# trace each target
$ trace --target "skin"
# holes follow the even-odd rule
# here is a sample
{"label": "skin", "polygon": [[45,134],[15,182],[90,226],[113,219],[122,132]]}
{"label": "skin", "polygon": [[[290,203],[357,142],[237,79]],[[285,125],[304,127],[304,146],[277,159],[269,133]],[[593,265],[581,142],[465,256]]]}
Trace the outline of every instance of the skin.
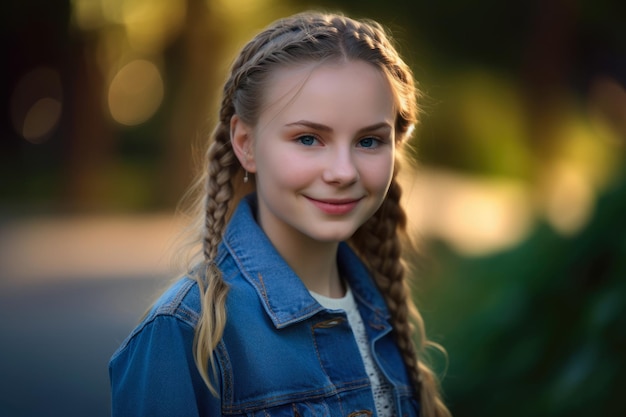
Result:
{"label": "skin", "polygon": [[334,63],[314,64],[278,69],[271,77],[266,91],[264,107],[255,126],[248,126],[236,114],[231,121],[231,135],[234,150],[243,167],[255,175],[259,207],[259,223],[273,244],[310,290],[331,297],[342,297],[345,292],[338,273],[336,258],[338,243],[348,239],[381,206],[390,184],[394,165],[395,139],[394,125],[395,113],[394,99],[390,86],[380,71],[370,64],[360,61],[343,61]]}

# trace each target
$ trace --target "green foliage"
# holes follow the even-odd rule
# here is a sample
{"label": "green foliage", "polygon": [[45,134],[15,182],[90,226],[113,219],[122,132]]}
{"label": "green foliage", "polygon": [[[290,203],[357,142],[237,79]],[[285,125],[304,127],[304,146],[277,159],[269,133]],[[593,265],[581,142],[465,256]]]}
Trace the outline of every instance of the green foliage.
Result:
{"label": "green foliage", "polygon": [[626,208],[626,182],[623,177],[600,199],[594,218],[576,237],[566,238],[557,235],[546,225],[540,225],[527,241],[512,251],[484,258],[471,259],[460,257],[440,243],[433,245],[440,267],[435,282],[422,297],[431,334],[448,349],[449,363],[444,388],[455,417],[472,416],[619,416],[626,415],[626,406],[620,398],[626,379],[622,371],[626,366],[626,225],[622,218]]}

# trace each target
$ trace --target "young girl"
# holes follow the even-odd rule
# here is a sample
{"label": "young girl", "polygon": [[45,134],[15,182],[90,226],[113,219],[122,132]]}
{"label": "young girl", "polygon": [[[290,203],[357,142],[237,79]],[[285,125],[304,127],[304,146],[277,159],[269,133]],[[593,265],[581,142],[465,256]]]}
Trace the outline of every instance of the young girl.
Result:
{"label": "young girl", "polygon": [[[113,416],[438,416],[450,415],[440,398],[435,377],[418,355],[428,344],[419,314],[412,303],[401,258],[401,235],[405,228],[405,214],[399,203],[401,191],[396,176],[400,147],[410,134],[417,117],[416,91],[411,73],[378,23],[329,14],[304,13],[277,21],[251,40],[236,59],[224,88],[219,120],[207,155],[201,204],[203,259],[164,294],[110,360]],[[419,350],[413,342],[414,328],[418,329]]]}

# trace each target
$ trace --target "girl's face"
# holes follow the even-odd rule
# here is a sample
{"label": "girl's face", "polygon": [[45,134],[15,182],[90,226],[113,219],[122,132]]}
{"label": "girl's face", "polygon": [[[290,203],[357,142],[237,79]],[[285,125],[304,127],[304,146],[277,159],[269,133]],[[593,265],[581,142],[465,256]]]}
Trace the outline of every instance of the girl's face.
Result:
{"label": "girl's face", "polygon": [[395,141],[394,123],[395,111],[394,100],[390,86],[380,71],[366,62],[350,61],[277,70],[272,76],[266,88],[265,105],[256,126],[250,129],[241,124],[239,132],[247,135],[240,148],[248,152],[242,162],[249,171],[255,173],[259,208],[259,222],[271,241],[286,243],[306,239],[322,242],[336,242],[348,239],[380,207],[391,181],[394,163]]}

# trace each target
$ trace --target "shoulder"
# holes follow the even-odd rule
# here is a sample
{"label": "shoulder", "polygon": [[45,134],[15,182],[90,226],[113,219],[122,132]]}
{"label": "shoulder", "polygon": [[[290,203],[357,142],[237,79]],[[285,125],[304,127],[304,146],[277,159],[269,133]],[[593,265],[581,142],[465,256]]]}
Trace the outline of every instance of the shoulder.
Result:
{"label": "shoulder", "polygon": [[132,331],[119,347],[113,356],[112,360],[122,352],[126,350],[135,340],[145,333],[153,333],[155,328],[166,327],[170,329],[177,329],[182,334],[192,334],[198,322],[201,312],[199,289],[197,283],[192,279],[188,277],[183,277],[170,286],[156,301],[137,326]]}
{"label": "shoulder", "polygon": [[165,316],[174,318],[192,327],[195,327],[199,319],[201,308],[200,297],[200,293],[197,282],[193,279],[189,277],[183,277],[171,286],[159,297],[150,310],[147,315],[146,319],[153,319],[160,316]]}
{"label": "shoulder", "polygon": [[178,416],[221,415],[219,400],[215,399],[208,390],[196,366],[193,351],[193,342],[199,315],[199,295],[198,286],[195,281],[189,278],[183,278],[168,288],[156,302],[141,322],[131,333],[109,360],[109,375],[111,386],[112,416]]}

